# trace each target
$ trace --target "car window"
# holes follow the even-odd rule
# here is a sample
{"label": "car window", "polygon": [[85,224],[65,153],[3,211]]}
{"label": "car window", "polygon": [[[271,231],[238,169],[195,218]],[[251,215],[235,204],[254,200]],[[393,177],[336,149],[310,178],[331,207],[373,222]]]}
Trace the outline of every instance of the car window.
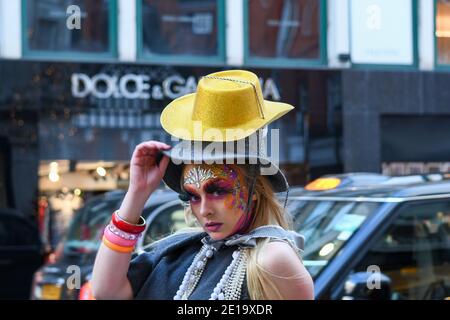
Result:
{"label": "car window", "polygon": [[171,234],[181,229],[188,227],[185,221],[185,216],[184,209],[180,202],[166,208],[158,213],[156,217],[150,221],[148,226],[143,236],[144,237],[143,242],[144,246],[162,238]]}
{"label": "car window", "polygon": [[371,214],[375,213],[380,204],[373,202],[328,201],[309,201],[299,200],[296,202],[292,202],[288,208],[293,218],[294,230],[301,234],[305,237],[305,248],[302,256],[304,264],[314,279],[324,268],[338,253],[348,240]]}
{"label": "car window", "polygon": [[366,272],[370,266],[375,266],[391,280],[392,299],[412,299],[416,300],[437,299],[444,299],[450,296],[450,200],[424,203],[408,204],[399,209],[398,216],[387,230],[369,251],[353,272]]}
{"label": "car window", "polygon": [[101,243],[101,239],[104,229],[111,217],[112,212],[119,207],[120,201],[118,200],[112,200],[108,201],[103,199],[95,199],[86,204],[81,210],[77,212],[75,217],[70,224],[68,233],[64,248],[64,252],[88,253],[97,251],[97,250]]}

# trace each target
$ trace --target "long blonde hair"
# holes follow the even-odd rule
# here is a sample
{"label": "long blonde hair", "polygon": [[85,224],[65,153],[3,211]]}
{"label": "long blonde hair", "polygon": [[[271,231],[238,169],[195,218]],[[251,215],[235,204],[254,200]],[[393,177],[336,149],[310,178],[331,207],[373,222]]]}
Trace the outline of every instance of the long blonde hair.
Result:
{"label": "long blonde hair", "polygon": [[[255,206],[253,210],[253,220],[249,228],[250,231],[258,227],[268,225],[275,225],[280,226],[285,229],[290,229],[292,224],[290,217],[285,213],[283,208],[274,193],[270,183],[264,176],[258,175],[256,176],[253,194],[256,196]],[[259,262],[260,254],[263,248],[271,239],[266,238],[257,241],[256,247],[247,250],[247,286],[250,298],[253,300],[262,300],[267,298],[264,288],[270,288],[281,300],[282,296],[277,289],[270,277],[271,274],[262,267]],[[248,166],[238,166],[238,171],[246,177],[248,182],[253,178],[248,176]],[[189,205],[185,207],[186,220],[188,224],[192,224],[192,212]]]}

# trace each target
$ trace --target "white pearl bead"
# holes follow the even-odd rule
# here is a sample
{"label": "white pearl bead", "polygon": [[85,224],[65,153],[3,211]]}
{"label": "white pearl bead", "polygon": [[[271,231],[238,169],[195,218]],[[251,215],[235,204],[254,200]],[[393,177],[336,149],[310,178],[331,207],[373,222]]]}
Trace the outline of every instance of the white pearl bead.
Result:
{"label": "white pearl bead", "polygon": [[218,296],[218,300],[224,300],[224,298],[225,298],[223,293],[220,293]]}
{"label": "white pearl bead", "polygon": [[216,300],[218,298],[218,294],[214,293],[211,295],[212,300],[213,299]]}
{"label": "white pearl bead", "polygon": [[213,255],[213,250],[208,250],[206,253],[206,257],[211,258]]}

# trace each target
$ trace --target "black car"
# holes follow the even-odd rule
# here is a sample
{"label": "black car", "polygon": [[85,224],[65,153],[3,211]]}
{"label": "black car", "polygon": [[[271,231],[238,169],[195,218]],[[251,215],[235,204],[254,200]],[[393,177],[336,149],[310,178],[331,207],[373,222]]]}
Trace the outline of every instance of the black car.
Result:
{"label": "black car", "polygon": [[[32,299],[56,300],[63,299],[79,299],[80,295],[86,295],[84,288],[88,283],[97,251],[100,245],[104,227],[109,221],[114,210],[118,209],[125,195],[125,191],[113,191],[89,200],[84,207],[79,210],[70,224],[67,234],[56,250],[56,259],[55,263],[45,265],[35,273],[32,295]],[[147,220],[147,229],[139,241],[137,248],[159,239],[175,231],[176,226],[184,225],[184,220],[183,208],[177,194],[171,191],[155,191],[146,203],[142,214]],[[175,208],[164,209],[169,204],[177,204]],[[156,217],[154,213],[163,213]],[[158,208],[162,205],[162,210]]]}
{"label": "black car", "polygon": [[330,190],[313,195],[294,196],[290,198],[289,211],[293,215],[294,229],[304,235],[306,240],[303,262],[313,277],[315,285],[315,294],[317,299],[410,299],[414,300],[443,299],[450,297],[450,182],[429,182],[406,185],[376,185],[371,187]]}
{"label": "black car", "polygon": [[11,209],[0,209],[0,299],[29,299],[33,275],[36,270],[44,263],[44,250],[36,223],[30,218],[26,217],[18,211]]}

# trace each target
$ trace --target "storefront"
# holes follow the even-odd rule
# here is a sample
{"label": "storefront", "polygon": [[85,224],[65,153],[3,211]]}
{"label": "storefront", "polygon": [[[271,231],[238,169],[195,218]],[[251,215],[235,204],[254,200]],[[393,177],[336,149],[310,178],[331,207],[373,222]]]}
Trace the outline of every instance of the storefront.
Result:
{"label": "storefront", "polygon": [[[219,70],[207,67],[189,67],[112,64],[63,63],[4,61],[0,63],[0,75],[2,83],[7,83],[0,94],[1,125],[0,135],[8,138],[12,149],[12,188],[16,202],[22,211],[32,214],[35,210],[36,198],[45,196],[48,203],[39,202],[40,211],[53,200],[53,207],[60,207],[66,217],[82,204],[77,197],[85,198],[98,193],[128,187],[128,162],[135,146],[143,140],[156,140],[174,143],[161,127],[159,120],[161,110],[172,100],[182,95],[195,91],[197,83],[201,76]],[[262,69],[253,69],[259,75],[264,96],[269,100],[287,102],[295,106],[295,110],[272,125],[269,129],[279,129],[279,143],[269,144],[269,153],[277,151],[280,164],[287,174],[291,185],[304,184],[309,178],[323,173],[340,171],[340,120],[341,112],[339,72]]]}

